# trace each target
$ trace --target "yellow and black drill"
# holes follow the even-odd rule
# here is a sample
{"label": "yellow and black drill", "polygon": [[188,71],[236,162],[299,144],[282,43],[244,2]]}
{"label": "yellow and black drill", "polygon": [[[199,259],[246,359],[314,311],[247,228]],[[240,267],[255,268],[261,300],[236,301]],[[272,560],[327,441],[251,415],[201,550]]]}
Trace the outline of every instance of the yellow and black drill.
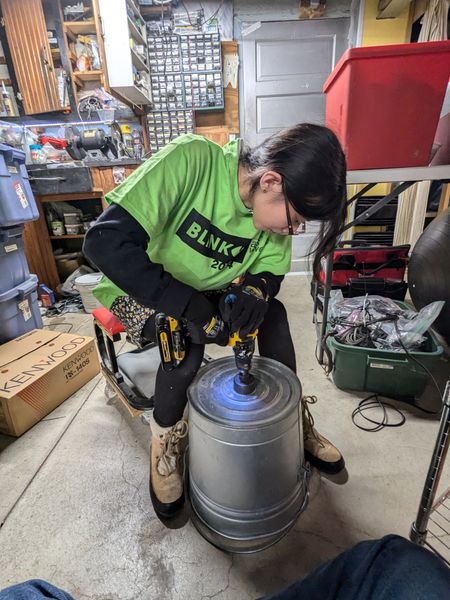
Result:
{"label": "yellow and black drill", "polygon": [[[155,318],[156,334],[162,366],[165,371],[171,371],[181,363],[186,353],[186,345],[185,341],[186,331],[185,323],[163,313],[158,313]],[[228,344],[234,351],[236,365],[238,372],[234,379],[234,387],[237,393],[244,394],[251,394],[256,386],[256,380],[250,372],[252,359],[255,348],[255,341],[258,331],[248,334],[245,338],[241,338],[238,331],[234,333],[230,337]],[[236,300],[236,296],[231,293],[226,296],[225,302],[231,304]]]}
{"label": "yellow and black drill", "polygon": [[[255,341],[258,331],[258,329],[241,339],[239,332],[234,332],[229,341],[228,346],[232,347],[234,352],[236,365],[238,372],[234,379],[234,388],[237,393],[244,394],[250,394],[255,390],[257,382],[251,372],[251,364],[255,348]],[[229,293],[225,299],[225,303],[232,304],[236,301],[236,297],[233,293]]]}

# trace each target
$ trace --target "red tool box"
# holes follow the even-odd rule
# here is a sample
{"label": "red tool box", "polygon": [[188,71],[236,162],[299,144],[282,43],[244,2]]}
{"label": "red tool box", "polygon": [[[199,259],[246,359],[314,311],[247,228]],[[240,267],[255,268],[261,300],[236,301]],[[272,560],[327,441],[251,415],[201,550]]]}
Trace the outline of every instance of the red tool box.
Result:
{"label": "red tool box", "polygon": [[[344,297],[353,297],[363,295],[367,293],[380,295],[397,300],[404,300],[407,288],[407,284],[404,280],[405,273],[408,262],[409,245],[389,246],[366,246],[359,240],[342,242],[333,254],[333,266],[331,282],[332,289],[341,289]],[[325,282],[325,261],[324,259],[320,279],[319,294],[323,293],[321,287]]]}

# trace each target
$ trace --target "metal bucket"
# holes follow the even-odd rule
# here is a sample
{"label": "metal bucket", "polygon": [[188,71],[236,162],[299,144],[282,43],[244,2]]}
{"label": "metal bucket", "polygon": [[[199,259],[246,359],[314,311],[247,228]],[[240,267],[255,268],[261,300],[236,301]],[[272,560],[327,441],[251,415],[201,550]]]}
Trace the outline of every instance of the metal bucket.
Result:
{"label": "metal bucket", "polygon": [[291,370],[274,360],[258,357],[253,358],[252,373],[258,382],[252,395],[237,394],[233,385],[236,369],[233,357],[216,360],[201,370],[189,389],[189,489],[194,525],[207,540],[222,549],[232,552],[254,552],[267,548],[279,540],[289,530],[307,504],[307,472],[304,463],[302,424],[300,403],[301,387],[299,380]]}

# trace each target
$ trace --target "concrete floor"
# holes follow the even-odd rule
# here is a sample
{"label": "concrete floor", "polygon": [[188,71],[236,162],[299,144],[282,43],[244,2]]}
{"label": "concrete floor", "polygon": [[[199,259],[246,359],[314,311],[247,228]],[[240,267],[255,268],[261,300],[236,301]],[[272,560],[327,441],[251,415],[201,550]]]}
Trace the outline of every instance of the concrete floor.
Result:
{"label": "concrete floor", "polygon": [[[216,549],[203,540],[188,521],[181,529],[167,529],[154,515],[148,493],[148,464],[149,428],[139,419],[132,419],[118,401],[106,401],[103,380],[98,376],[17,441],[0,435],[0,588],[30,578],[44,578],[65,589],[78,600],[191,600],[195,599],[248,600],[276,591],[297,579],[319,564],[359,541],[393,532],[406,536],[413,521],[439,422],[404,405],[407,421],[403,427],[369,434],[360,430],[351,423],[351,414],[360,396],[337,390],[314,358],[315,333],[311,321],[312,306],[308,281],[300,275],[286,278],[280,297],[287,305],[296,348],[300,379],[306,394],[316,394],[320,400],[314,412],[319,429],[339,446],[347,460],[348,476],[335,481],[313,475],[310,505],[291,532],[274,547],[256,555],[230,556]],[[74,330],[85,334],[91,332],[91,318],[85,314],[59,316],[51,322],[73,323]],[[422,400],[429,407],[437,406],[432,391]],[[449,364],[442,362],[441,376],[449,375]],[[448,467],[442,486],[449,485],[450,474]],[[219,349],[210,353],[217,356],[230,351]]]}

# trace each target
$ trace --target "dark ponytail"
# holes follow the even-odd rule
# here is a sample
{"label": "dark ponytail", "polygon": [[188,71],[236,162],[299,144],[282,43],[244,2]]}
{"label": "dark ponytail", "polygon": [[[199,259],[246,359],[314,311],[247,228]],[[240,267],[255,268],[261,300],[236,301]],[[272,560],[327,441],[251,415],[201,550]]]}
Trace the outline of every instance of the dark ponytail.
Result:
{"label": "dark ponytail", "polygon": [[346,162],[343,150],[335,134],[329,129],[323,126],[311,124],[298,124],[272,136],[255,148],[241,147],[240,163],[248,168],[252,193],[257,189],[261,175],[268,170],[273,170],[282,176],[283,190],[287,198],[297,212],[308,220],[318,220],[322,222],[320,234],[317,242],[311,252],[314,256],[313,272],[316,279],[319,275],[321,258],[333,250],[344,226],[346,215]]}

